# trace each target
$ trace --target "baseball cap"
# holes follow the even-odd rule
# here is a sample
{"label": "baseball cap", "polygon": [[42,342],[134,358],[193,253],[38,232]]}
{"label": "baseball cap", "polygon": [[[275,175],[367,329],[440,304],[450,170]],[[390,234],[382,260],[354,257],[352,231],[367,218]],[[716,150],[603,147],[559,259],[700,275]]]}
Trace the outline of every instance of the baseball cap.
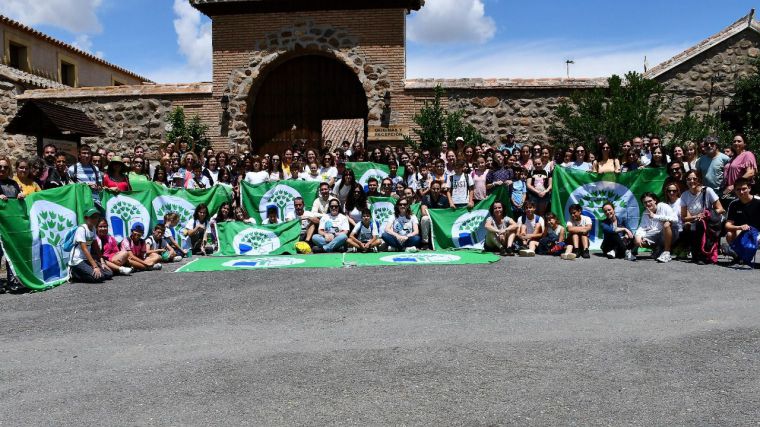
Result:
{"label": "baseball cap", "polygon": [[91,207],[84,212],[84,217],[89,217],[98,216],[101,214],[100,213],[95,207]]}

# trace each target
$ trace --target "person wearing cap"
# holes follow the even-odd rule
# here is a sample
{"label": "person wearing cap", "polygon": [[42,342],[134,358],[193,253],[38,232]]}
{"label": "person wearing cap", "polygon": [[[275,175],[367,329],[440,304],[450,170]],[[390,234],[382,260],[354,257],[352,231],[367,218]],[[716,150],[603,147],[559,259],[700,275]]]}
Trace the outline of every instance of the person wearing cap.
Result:
{"label": "person wearing cap", "polygon": [[100,216],[99,211],[93,207],[84,212],[84,224],[79,225],[74,234],[74,246],[69,261],[69,265],[72,281],[91,283],[102,283],[103,281],[112,279],[114,273],[102,262],[102,256],[99,263],[92,254],[92,245],[96,238],[96,226]]}
{"label": "person wearing cap", "polygon": [[104,189],[110,190],[116,193],[130,191],[131,187],[129,181],[125,173],[128,169],[120,156],[114,156],[110,161],[107,168],[106,173],[103,177],[103,185]]}
{"label": "person wearing cap", "polygon": [[145,231],[143,224],[134,224],[131,229],[131,233],[128,239],[124,239],[121,244],[121,250],[128,252],[128,261],[130,266],[136,271],[159,270],[163,267],[159,262],[162,256],[155,250],[150,249],[143,238]]}

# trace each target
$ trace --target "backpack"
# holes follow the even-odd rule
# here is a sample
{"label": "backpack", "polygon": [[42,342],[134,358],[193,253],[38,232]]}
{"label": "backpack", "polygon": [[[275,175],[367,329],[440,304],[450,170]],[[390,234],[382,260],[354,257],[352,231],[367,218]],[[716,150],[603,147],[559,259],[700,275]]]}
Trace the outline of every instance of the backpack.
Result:
{"label": "backpack", "polygon": [[738,238],[733,241],[730,245],[740,260],[747,264],[752,263],[755,258],[758,247],[758,237],[759,231],[755,228],[750,226],[749,230],[741,233]]}
{"label": "backpack", "polygon": [[75,241],[75,237],[76,231],[82,226],[75,226],[66,233],[62,242],[62,248],[64,252],[72,252],[75,246],[76,246]]}

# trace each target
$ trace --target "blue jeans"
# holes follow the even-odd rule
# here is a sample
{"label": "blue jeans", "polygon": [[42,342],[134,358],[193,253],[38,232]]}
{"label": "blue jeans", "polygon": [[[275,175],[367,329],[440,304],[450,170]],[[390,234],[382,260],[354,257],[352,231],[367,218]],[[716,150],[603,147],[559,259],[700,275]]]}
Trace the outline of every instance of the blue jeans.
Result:
{"label": "blue jeans", "polygon": [[347,240],[347,234],[337,234],[332,241],[328,243],[323,235],[316,234],[312,237],[312,241],[326,252],[333,252],[337,250],[345,247]]}
{"label": "blue jeans", "polygon": [[419,247],[421,243],[421,239],[419,235],[416,235],[407,239],[402,245],[396,237],[386,232],[383,231],[382,238],[389,246],[401,249],[414,246],[415,247]]}

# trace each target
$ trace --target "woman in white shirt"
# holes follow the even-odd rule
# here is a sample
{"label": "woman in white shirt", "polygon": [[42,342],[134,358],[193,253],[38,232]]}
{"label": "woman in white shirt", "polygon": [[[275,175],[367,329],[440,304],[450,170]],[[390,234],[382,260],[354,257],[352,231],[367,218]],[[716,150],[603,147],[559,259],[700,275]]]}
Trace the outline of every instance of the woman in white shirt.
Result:
{"label": "woman in white shirt", "polygon": [[334,164],[334,160],[333,155],[328,153],[323,156],[322,162],[322,166],[319,172],[323,182],[327,182],[331,189],[334,186],[337,175],[337,169]]}
{"label": "woman in white shirt", "polygon": [[269,172],[262,170],[262,165],[261,160],[258,156],[252,157],[252,171],[246,173],[244,180],[251,185],[256,185],[261,184],[269,180]]}
{"label": "woman in white shirt", "polygon": [[387,243],[389,247],[399,250],[405,249],[406,252],[416,252],[421,240],[419,233],[419,223],[417,217],[411,213],[408,201],[405,199],[401,199],[396,204],[394,210],[394,217],[392,221],[388,221],[381,238]]}

